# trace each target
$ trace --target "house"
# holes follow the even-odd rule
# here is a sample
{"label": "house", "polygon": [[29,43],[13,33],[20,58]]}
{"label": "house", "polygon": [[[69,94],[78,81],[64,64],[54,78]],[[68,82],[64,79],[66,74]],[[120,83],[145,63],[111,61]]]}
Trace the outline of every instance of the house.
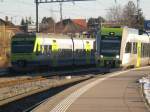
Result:
{"label": "house", "polygon": [[73,23],[74,23],[84,28],[87,28],[87,24],[86,19],[72,19]]}
{"label": "house", "polygon": [[3,59],[3,61],[5,57],[5,60],[8,56],[9,58],[10,52],[10,46],[11,38],[16,32],[20,32],[20,30],[18,26],[16,26],[7,19],[5,21],[1,19],[0,20],[0,59]]}
{"label": "house", "polygon": [[56,25],[56,32],[59,33],[78,33],[85,32],[87,29],[87,25],[85,20],[79,19],[66,19],[61,22],[58,22]]}
{"label": "house", "polygon": [[65,19],[63,20],[58,22],[53,25],[51,25],[51,27],[44,28],[44,30],[41,30],[41,32],[46,33],[66,33],[64,34],[69,33],[78,33],[85,32],[87,29],[87,24],[85,19]]}

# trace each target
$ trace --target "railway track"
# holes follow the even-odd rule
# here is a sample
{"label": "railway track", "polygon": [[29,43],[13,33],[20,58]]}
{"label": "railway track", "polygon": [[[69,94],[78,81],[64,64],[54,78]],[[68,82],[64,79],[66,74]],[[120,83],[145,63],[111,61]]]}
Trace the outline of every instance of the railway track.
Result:
{"label": "railway track", "polygon": [[[69,87],[85,80],[87,80],[92,77],[82,77],[82,78],[77,77],[70,80],[58,80],[54,82],[50,85],[46,87],[41,85],[41,88],[37,89],[35,89],[27,93],[14,96],[13,99],[16,99],[14,100],[13,101],[11,96],[8,100],[12,102],[7,102],[8,99],[5,99],[3,103],[4,103],[4,104],[0,106],[0,110],[3,110],[1,111],[0,112],[15,112],[13,111],[17,112],[21,112],[25,110],[28,111],[28,109],[32,109],[34,106],[39,104],[39,102],[41,102],[48,98],[49,97],[50,97]],[[19,111],[18,108],[18,104],[19,106]],[[20,97],[20,98],[17,97],[21,96]]]}
{"label": "railway track", "polygon": [[0,88],[1,88],[12,86],[16,85],[20,84],[18,85],[22,84],[34,82],[39,81],[45,80],[45,78],[38,76],[37,77],[31,78],[22,78],[14,80],[10,80],[2,82],[0,82]]}
{"label": "railway track", "polygon": [[73,70],[67,71],[61,71],[51,72],[47,71],[49,72],[37,73],[31,73],[31,74],[29,73],[17,75],[17,77],[12,76],[14,75],[11,76],[10,74],[8,75],[12,77],[7,77],[6,73],[8,73],[8,70],[7,69],[1,70],[0,71],[2,78],[5,78],[5,75],[7,78],[7,80],[5,79],[1,79],[4,81],[0,81],[0,88],[7,87],[11,86],[24,84],[26,83],[30,83],[34,82],[41,81],[51,78],[52,79],[59,78],[59,77],[71,75],[72,76],[80,76],[84,74],[84,75],[95,72],[101,73],[105,73],[110,72],[115,70],[110,70],[95,68],[89,68],[87,69],[74,70],[72,71]]}
{"label": "railway track", "polygon": [[1,77],[10,76],[8,77],[15,76],[26,76],[24,75],[29,76],[35,76],[39,75],[46,76],[47,74],[52,75],[56,75],[69,74],[82,72],[89,71],[93,71],[97,70],[104,71],[102,72],[109,71],[104,68],[89,67],[85,67],[87,68],[81,68],[73,69],[75,68],[65,69],[65,68],[61,70],[56,70],[58,69],[51,71],[53,70],[46,69],[42,70],[44,69],[36,69],[32,71],[26,72],[15,72],[11,71],[11,68],[1,69],[0,70],[0,77]]}

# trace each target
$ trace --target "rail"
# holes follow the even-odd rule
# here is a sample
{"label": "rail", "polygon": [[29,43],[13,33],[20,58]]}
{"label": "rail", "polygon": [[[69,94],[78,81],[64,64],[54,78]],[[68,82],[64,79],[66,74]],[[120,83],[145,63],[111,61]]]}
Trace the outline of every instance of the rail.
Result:
{"label": "rail", "polygon": [[[59,85],[66,84],[66,80],[68,84],[69,83],[73,81],[76,81],[86,79],[90,77],[93,77],[93,73],[95,72],[100,73],[110,72],[109,71],[102,69],[94,68],[90,68],[88,69],[84,69],[69,71],[48,72],[36,74],[31,74],[24,78],[18,77],[16,77],[16,79],[4,81],[0,82],[0,105],[3,105],[9,102],[16,101],[14,100],[22,98],[29,95],[27,94],[30,93],[32,93],[33,95],[34,91],[36,91],[43,90],[44,88],[48,89],[46,88],[54,87]],[[74,78],[70,80],[64,78],[66,78],[65,76],[79,77],[81,78],[74,79]],[[14,97],[16,97],[17,95],[17,98]],[[65,84],[64,82],[65,80]],[[30,95],[32,94],[28,94]],[[20,96],[22,97],[18,97]]]}

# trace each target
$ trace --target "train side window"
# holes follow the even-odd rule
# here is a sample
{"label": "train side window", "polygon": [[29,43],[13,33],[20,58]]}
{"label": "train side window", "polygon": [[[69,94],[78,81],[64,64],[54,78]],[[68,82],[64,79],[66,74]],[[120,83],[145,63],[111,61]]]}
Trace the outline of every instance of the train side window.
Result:
{"label": "train side window", "polygon": [[38,53],[38,47],[39,45],[37,43],[36,48],[36,53]]}
{"label": "train side window", "polygon": [[131,53],[131,50],[132,46],[130,42],[129,42],[126,44],[125,53]]}
{"label": "train side window", "polygon": [[146,57],[148,57],[148,44],[146,44]]}
{"label": "train side window", "polygon": [[52,46],[46,45],[42,46],[44,47],[44,49],[43,53],[46,55],[50,55],[51,53],[51,48],[50,47]]}
{"label": "train side window", "polygon": [[150,58],[150,42],[149,44],[148,47],[149,45],[148,50],[149,56]]}
{"label": "train side window", "polygon": [[144,56],[147,57],[147,43],[145,43],[144,46]]}
{"label": "train side window", "polygon": [[141,42],[141,57],[143,57],[143,44]]}
{"label": "train side window", "polygon": [[143,57],[145,57],[145,42],[143,45]]}
{"label": "train side window", "polygon": [[143,42],[141,45],[141,57],[144,57],[144,49],[143,51],[144,47]]}
{"label": "train side window", "polygon": [[41,44],[40,49],[41,54],[45,53],[44,52],[44,46],[42,45]]}
{"label": "train side window", "polygon": [[146,57],[146,43],[144,43],[144,57]]}
{"label": "train side window", "polygon": [[47,45],[46,50],[47,55],[49,56],[50,52],[49,45]]}
{"label": "train side window", "polygon": [[148,55],[150,58],[150,44],[148,44]]}
{"label": "train side window", "polygon": [[147,42],[147,57],[149,57],[149,44]]}
{"label": "train side window", "polygon": [[145,46],[145,57],[148,57],[148,43],[146,43]]}
{"label": "train side window", "polygon": [[44,52],[43,52],[45,56],[47,53],[47,46],[46,45],[42,46],[44,47]]}
{"label": "train side window", "polygon": [[49,48],[50,52],[52,49],[52,45],[50,45]]}
{"label": "train side window", "polygon": [[49,54],[51,54],[52,50],[52,45],[49,45]]}
{"label": "train side window", "polygon": [[147,57],[147,43],[145,43],[145,48],[144,46],[145,50],[144,48],[145,52],[145,57]]}
{"label": "train side window", "polygon": [[134,42],[133,45],[133,54],[137,54],[137,43]]}

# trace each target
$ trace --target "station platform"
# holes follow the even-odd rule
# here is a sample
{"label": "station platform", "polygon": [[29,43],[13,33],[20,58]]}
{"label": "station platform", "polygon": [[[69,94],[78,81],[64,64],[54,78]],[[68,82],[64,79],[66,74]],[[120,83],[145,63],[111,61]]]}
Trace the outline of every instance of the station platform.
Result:
{"label": "station platform", "polygon": [[[57,100],[52,98],[47,101],[43,104],[42,104],[31,112],[149,112],[149,108],[147,104],[146,104],[143,95],[142,97],[142,92],[140,86],[139,82],[138,84],[138,79],[150,73],[150,67],[145,67],[143,68],[130,70],[112,73],[110,73],[106,75],[98,76],[91,80],[85,83],[78,86],[78,89],[71,90],[67,90],[67,92],[65,93],[61,93],[61,95],[57,98]],[[58,100],[59,97],[60,100]],[[56,103],[51,103],[54,102]]]}

